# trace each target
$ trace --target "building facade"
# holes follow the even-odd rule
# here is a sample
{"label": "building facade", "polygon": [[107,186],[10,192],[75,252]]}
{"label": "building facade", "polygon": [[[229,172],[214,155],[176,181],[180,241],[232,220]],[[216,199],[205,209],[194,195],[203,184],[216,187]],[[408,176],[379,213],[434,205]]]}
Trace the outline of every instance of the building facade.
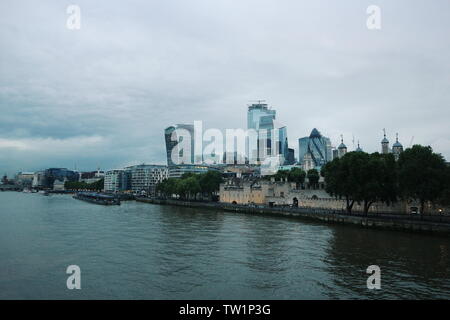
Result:
{"label": "building facade", "polygon": [[129,190],[129,176],[128,172],[123,169],[113,169],[115,170],[110,170],[105,172],[104,181],[104,191],[106,192],[115,193],[117,192]]}
{"label": "building facade", "polygon": [[222,171],[217,167],[205,165],[175,165],[177,166],[173,166],[169,167],[168,177],[171,178],[180,178],[183,174],[188,173],[194,173],[196,174],[205,173],[211,170],[216,171]]}
{"label": "building facade", "polygon": [[[164,132],[165,136],[166,150],[167,164],[169,167],[174,165],[181,164],[194,164],[195,159],[194,136],[194,126],[190,124],[179,124],[167,127]],[[189,139],[189,142],[185,143],[187,142],[183,139]],[[181,142],[183,145],[178,146]]]}
{"label": "building facade", "polygon": [[140,165],[126,167],[125,171],[129,173],[130,183],[131,190],[135,193],[145,194],[150,195],[154,194],[156,189],[156,185],[169,177],[169,171],[167,166],[163,165],[152,165],[142,164]]}
{"label": "building facade", "polygon": [[[324,184],[323,180],[319,180],[319,188],[304,187],[298,189],[295,183],[285,182],[278,182],[263,180],[246,181],[242,180],[230,180],[220,185],[219,202],[226,203],[244,205],[286,206],[298,207],[316,209],[324,209],[342,211],[346,211],[346,201],[343,199],[337,199],[328,194],[324,189]],[[406,202],[399,202],[389,205],[382,203],[374,203],[369,210],[371,212],[381,212],[402,213],[409,212],[409,204]],[[353,211],[358,212],[362,212],[364,208],[362,203],[355,203],[353,207]]]}
{"label": "building facade", "polygon": [[332,160],[333,157],[331,147],[331,142],[329,138],[325,137],[315,128],[310,133],[309,137],[304,137],[299,139],[299,162],[304,168],[304,170],[308,170],[314,168],[319,169],[328,162]]}
{"label": "building facade", "polygon": [[282,155],[282,164],[284,164],[289,155],[287,132],[287,128],[284,126],[277,126],[275,122],[276,118],[276,111],[269,108],[267,104],[259,102],[248,106],[247,117],[247,129],[256,131],[257,135],[257,141],[256,150],[250,150],[249,142],[247,144],[248,148],[247,153],[249,157],[258,161],[262,161],[267,156],[273,156]]}
{"label": "building facade", "polygon": [[15,184],[19,185],[23,187],[32,187],[32,184],[34,176],[34,172],[18,172],[15,178]]}
{"label": "building facade", "polygon": [[34,173],[32,182],[32,186],[33,188],[37,188],[44,187],[45,185],[45,176],[44,171],[38,171]]}
{"label": "building facade", "polygon": [[78,181],[79,177],[79,175],[77,172],[70,170],[66,168],[50,168],[43,171],[44,178],[44,183],[43,187],[50,188],[52,189],[54,184],[55,180],[64,181],[64,180],[69,181]]}
{"label": "building facade", "polygon": [[105,172],[98,169],[97,171],[84,172],[80,172],[79,175],[79,182],[92,183],[96,182],[104,178],[105,176]]}

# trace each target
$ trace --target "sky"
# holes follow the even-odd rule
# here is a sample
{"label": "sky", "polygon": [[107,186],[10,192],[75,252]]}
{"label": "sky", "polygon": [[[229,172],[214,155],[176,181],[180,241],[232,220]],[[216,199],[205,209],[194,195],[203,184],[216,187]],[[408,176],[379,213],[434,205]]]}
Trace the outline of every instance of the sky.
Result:
{"label": "sky", "polygon": [[[195,120],[202,120],[204,128],[246,128],[247,105],[253,100],[263,99],[277,111],[277,121],[287,126],[290,147],[298,148],[298,138],[308,136],[314,127],[338,146],[341,133],[350,151],[359,141],[365,152],[379,151],[384,127],[392,145],[396,132],[405,148],[413,144],[429,145],[450,161],[450,1],[314,0],[171,0],[163,1],[1,0],[0,7],[0,173],[13,174],[18,171],[33,171],[51,167],[63,167],[80,170],[111,169],[139,163],[166,164],[163,128],[178,123],[191,123]],[[74,4],[80,7],[80,29],[67,29],[67,7]],[[380,7],[380,29],[368,30],[366,22],[370,15],[366,11],[371,4]]]}

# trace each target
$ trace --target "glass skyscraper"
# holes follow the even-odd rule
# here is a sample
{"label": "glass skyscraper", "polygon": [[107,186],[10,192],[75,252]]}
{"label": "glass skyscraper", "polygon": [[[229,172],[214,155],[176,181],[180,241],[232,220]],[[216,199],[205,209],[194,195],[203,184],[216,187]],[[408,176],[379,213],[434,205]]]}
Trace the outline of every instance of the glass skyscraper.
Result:
{"label": "glass skyscraper", "polygon": [[314,127],[309,137],[304,137],[299,139],[299,163],[303,165],[306,157],[307,159],[311,159],[312,163],[315,168],[320,169],[323,165],[332,160],[331,142],[329,138],[322,136],[320,132]]}
{"label": "glass skyscraper", "polygon": [[[178,165],[179,164],[194,164],[194,151],[195,153],[194,144],[194,125],[188,124],[177,124],[177,125],[169,127],[165,129],[165,140],[166,146],[167,162],[168,166]],[[182,145],[187,147],[174,152],[175,147],[184,139],[190,139],[190,143],[184,144]]]}
{"label": "glass skyscraper", "polygon": [[[286,160],[288,157],[288,148],[287,129],[284,125],[283,127],[275,128],[276,111],[268,108],[268,105],[263,103],[257,103],[249,106],[247,116],[247,128],[256,130],[258,134],[257,152],[259,161],[260,155],[269,156],[282,155]],[[252,155],[254,150],[248,150],[248,155]],[[271,141],[275,138],[277,140],[275,145],[275,141]],[[277,129],[277,133],[273,131]]]}

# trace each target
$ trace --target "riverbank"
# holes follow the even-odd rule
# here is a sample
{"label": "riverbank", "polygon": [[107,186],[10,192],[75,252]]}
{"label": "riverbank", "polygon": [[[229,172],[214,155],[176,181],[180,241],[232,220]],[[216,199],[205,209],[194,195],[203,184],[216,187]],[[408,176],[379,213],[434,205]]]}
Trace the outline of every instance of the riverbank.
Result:
{"label": "riverbank", "polygon": [[225,203],[207,202],[198,202],[174,200],[167,200],[143,198],[136,198],[136,201],[161,205],[168,205],[229,211],[251,214],[259,214],[290,217],[319,221],[330,223],[350,224],[368,228],[374,228],[407,231],[442,234],[445,235],[450,235],[450,221],[449,217],[435,216],[426,216],[422,217],[418,215],[371,214],[365,215],[356,213],[352,214],[333,210],[303,208],[281,207],[251,206],[237,205]]}

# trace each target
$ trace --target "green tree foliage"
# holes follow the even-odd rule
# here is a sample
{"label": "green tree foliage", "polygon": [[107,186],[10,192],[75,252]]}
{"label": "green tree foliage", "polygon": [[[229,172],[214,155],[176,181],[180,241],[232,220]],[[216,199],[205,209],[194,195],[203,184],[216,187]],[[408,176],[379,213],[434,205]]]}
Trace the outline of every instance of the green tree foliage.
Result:
{"label": "green tree foliage", "polygon": [[303,184],[305,180],[306,174],[301,168],[293,167],[288,173],[288,181],[297,183],[296,184],[297,189],[301,183],[302,184]]}
{"label": "green tree foliage", "polygon": [[443,196],[449,187],[448,168],[443,157],[439,154],[433,153],[431,147],[427,146],[414,145],[413,147],[407,149],[401,153],[398,161],[399,173],[399,183],[400,189],[404,198],[411,198],[420,201],[420,212],[424,214],[425,204],[427,201],[434,202]]}
{"label": "green tree foliage", "polygon": [[208,171],[207,173],[199,175],[199,182],[201,190],[201,192],[207,194],[211,198],[213,193],[218,191],[220,185],[223,181],[222,175],[220,172],[214,171]]}
{"label": "green tree foliage", "polygon": [[386,155],[382,155],[378,153],[368,154],[364,152],[349,152],[341,158],[337,158],[323,167],[322,172],[326,184],[325,188],[327,192],[337,197],[346,199],[346,209],[350,214],[355,202],[364,203],[364,213],[367,214],[371,206],[375,202],[391,203],[396,201],[397,195],[396,169],[394,157],[390,154]]}
{"label": "green tree foliage", "polygon": [[309,169],[307,173],[307,177],[310,185],[314,187],[314,189],[317,185],[320,177],[319,172],[315,169]]}
{"label": "green tree foliage", "polygon": [[352,198],[352,191],[353,187],[351,180],[348,178],[350,173],[349,164],[349,159],[341,158],[336,158],[322,167],[321,174],[325,180],[325,189],[329,194],[338,198],[344,198],[346,201],[346,209],[348,213],[351,213],[354,202]]}
{"label": "green tree foliage", "polygon": [[173,197],[171,196],[176,195],[183,199],[196,199],[199,194],[207,195],[211,198],[213,194],[219,190],[220,183],[223,181],[221,173],[216,171],[210,171],[201,174],[189,173],[184,173],[180,179],[172,178],[167,179],[158,184],[156,188],[157,192],[167,197]]}
{"label": "green tree foliage", "polygon": [[275,181],[283,181],[287,179],[287,181],[296,183],[298,188],[298,184],[303,184],[305,180],[306,174],[302,169],[297,167],[294,167],[289,170],[278,170],[276,174],[270,175],[265,176],[264,179],[268,180],[274,177]]}
{"label": "green tree foliage", "polygon": [[157,185],[156,187],[156,191],[166,196],[170,197],[174,194],[176,194],[176,185],[177,179],[173,178],[169,178],[165,180],[164,180]]}
{"label": "green tree foliage", "polygon": [[98,191],[103,190],[104,186],[104,180],[103,178],[93,183],[80,182],[76,181],[66,181],[64,184],[64,188],[67,190],[94,190]]}
{"label": "green tree foliage", "polygon": [[273,175],[273,177],[274,177],[276,181],[283,181],[288,178],[289,170],[278,170],[276,174]]}

